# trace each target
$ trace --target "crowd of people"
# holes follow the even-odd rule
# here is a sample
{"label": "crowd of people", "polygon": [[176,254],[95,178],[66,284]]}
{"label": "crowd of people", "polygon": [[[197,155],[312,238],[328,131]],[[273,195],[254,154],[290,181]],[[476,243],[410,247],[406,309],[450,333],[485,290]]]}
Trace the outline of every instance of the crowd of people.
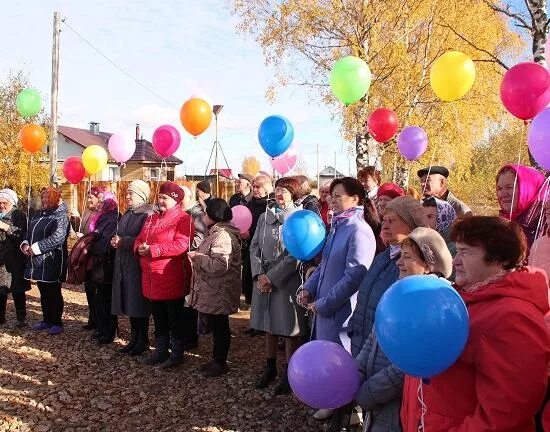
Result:
{"label": "crowd of people", "polygon": [[[313,195],[310,181],[304,176],[281,177],[274,184],[268,175],[239,174],[235,193],[228,202],[213,196],[209,182],[197,183],[196,190],[170,182],[162,183],[154,203],[148,184],[138,179],[130,183],[125,197],[127,210],[120,216],[116,195],[97,186],[88,193],[88,207],[79,224],[71,224],[59,191],[51,186],[40,193],[42,208],[28,219],[18,208],[18,196],[10,189],[0,190],[0,323],[4,323],[8,293],[12,294],[18,327],[26,326],[25,293],[34,281],[39,288],[43,318],[31,328],[57,335],[63,332],[63,289],[68,261],[67,239],[72,228],[82,242],[90,241],[84,285],[90,313],[84,327],[101,346],[115,341],[118,317],[128,316],[132,334],[120,353],[139,358],[145,366],[178,367],[184,360],[184,352],[196,349],[202,334],[213,334],[212,358],[198,369],[206,378],[227,374],[231,339],[229,315],[250,307],[249,336],[261,335],[265,345],[265,366],[255,384],[261,390],[275,382],[274,395],[291,393],[286,365],[300,345],[310,340],[326,340],[341,344],[356,359],[362,382],[353,404],[334,410],[316,410],[314,418],[329,421],[328,431],[342,431],[357,423],[362,411],[363,431],[477,431],[543,431],[543,408],[548,399],[547,385],[550,362],[550,339],[545,320],[549,312],[550,236],[550,201],[546,176],[530,166],[506,165],[496,174],[495,191],[500,210],[497,216],[478,216],[448,189],[449,169],[434,165],[418,171],[420,191],[382,182],[381,174],[374,166],[361,169],[356,177],[339,178],[319,186],[319,197]],[[404,374],[383,354],[374,332],[376,308],[383,294],[399,279],[414,275],[438,278],[455,287],[469,311],[469,338],[464,351],[452,367],[427,381]],[[322,252],[309,262],[300,262],[285,249],[282,233],[286,218],[299,209],[317,213],[328,231]],[[246,233],[232,225],[232,206],[245,205],[252,215],[252,225]],[[153,316],[154,350],[150,352],[149,325]],[[284,349],[284,361],[277,361],[278,348]]]}

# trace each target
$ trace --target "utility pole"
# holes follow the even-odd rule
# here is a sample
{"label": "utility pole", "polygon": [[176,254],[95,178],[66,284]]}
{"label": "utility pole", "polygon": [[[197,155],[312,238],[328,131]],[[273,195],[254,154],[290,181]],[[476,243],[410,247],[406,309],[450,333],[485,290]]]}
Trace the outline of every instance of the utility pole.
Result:
{"label": "utility pole", "polygon": [[59,54],[60,28],[60,15],[58,11],[54,12],[53,29],[52,65],[51,98],[51,126],[52,130],[51,135],[51,140],[49,148],[50,170],[50,184],[55,185],[58,181],[56,170],[57,168],[57,149],[58,127],[57,121],[58,95],[59,65]]}
{"label": "utility pole", "polygon": [[219,178],[218,155],[218,144],[219,146],[218,137],[218,114],[222,109],[224,105],[213,105],[213,111],[215,118],[215,144],[214,142],[215,150],[215,162],[216,184],[216,196],[220,198],[219,185]]}
{"label": "utility pole", "polygon": [[317,185],[318,191],[321,187],[320,182],[320,177],[319,172],[320,174],[319,159],[319,144],[317,141],[316,148],[316,152],[317,178]]}

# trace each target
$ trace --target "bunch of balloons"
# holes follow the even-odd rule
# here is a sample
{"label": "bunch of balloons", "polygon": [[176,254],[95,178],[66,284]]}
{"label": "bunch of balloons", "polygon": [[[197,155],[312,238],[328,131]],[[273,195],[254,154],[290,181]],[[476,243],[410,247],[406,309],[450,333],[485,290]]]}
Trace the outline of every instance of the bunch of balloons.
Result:
{"label": "bunch of balloons", "polygon": [[290,215],[285,221],[282,228],[282,233],[283,243],[291,256],[302,261],[309,261],[319,254],[324,246],[326,231],[324,223],[318,215],[308,210],[298,210]]}
{"label": "bunch of balloons", "polygon": [[[47,138],[45,130],[38,124],[31,123],[23,126],[19,133],[19,140],[24,150],[30,153],[38,153],[43,147]],[[32,117],[39,113],[41,108],[42,102],[40,94],[35,89],[27,88],[18,93],[16,100],[16,106],[19,113],[23,118],[27,118]]]}
{"label": "bunch of balloons", "polygon": [[353,400],[359,388],[360,382],[360,377],[357,365],[352,356],[339,344],[329,341],[315,340],[302,346],[294,353],[289,362],[288,369],[288,375],[289,383],[295,395],[304,403],[314,408],[334,409],[344,406]]}
{"label": "bunch of balloons", "polygon": [[469,321],[467,309],[460,295],[444,280],[430,276],[409,276],[394,283],[382,296],[375,313],[375,331],[381,349],[393,364],[408,375],[424,378],[430,378],[446,370],[458,359],[466,344],[469,332]]}
{"label": "bunch of balloons", "polygon": [[333,93],[340,101],[346,105],[350,105],[358,101],[366,95],[370,87],[372,77],[370,69],[366,62],[359,58],[354,56],[348,56],[339,60],[334,64],[330,74],[330,85]]}
{"label": "bunch of balloons", "polygon": [[283,154],[290,148],[294,137],[294,129],[289,120],[282,116],[278,115],[273,115],[264,119],[260,125],[258,132],[258,139],[263,150],[270,156],[274,158]]}

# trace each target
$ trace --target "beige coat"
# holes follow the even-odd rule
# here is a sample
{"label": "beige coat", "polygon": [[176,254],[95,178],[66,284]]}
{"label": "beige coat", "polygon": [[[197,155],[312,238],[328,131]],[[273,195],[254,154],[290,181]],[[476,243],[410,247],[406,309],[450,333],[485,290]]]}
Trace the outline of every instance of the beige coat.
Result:
{"label": "beige coat", "polygon": [[237,312],[240,303],[241,283],[241,250],[239,230],[228,223],[218,223],[211,227],[209,233],[197,250],[197,255],[193,260],[193,281],[190,296],[190,305],[201,313],[220,315],[229,315]]}

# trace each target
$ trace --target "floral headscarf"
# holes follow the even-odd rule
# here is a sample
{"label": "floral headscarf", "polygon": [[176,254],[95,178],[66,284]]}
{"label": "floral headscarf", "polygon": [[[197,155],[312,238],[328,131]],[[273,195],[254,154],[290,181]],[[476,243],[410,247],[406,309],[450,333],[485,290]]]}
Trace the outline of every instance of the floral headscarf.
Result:
{"label": "floral headscarf", "polygon": [[436,229],[440,234],[448,232],[452,224],[456,220],[457,216],[456,212],[452,205],[447,202],[440,199],[434,197],[436,204],[437,211],[436,222]]}

